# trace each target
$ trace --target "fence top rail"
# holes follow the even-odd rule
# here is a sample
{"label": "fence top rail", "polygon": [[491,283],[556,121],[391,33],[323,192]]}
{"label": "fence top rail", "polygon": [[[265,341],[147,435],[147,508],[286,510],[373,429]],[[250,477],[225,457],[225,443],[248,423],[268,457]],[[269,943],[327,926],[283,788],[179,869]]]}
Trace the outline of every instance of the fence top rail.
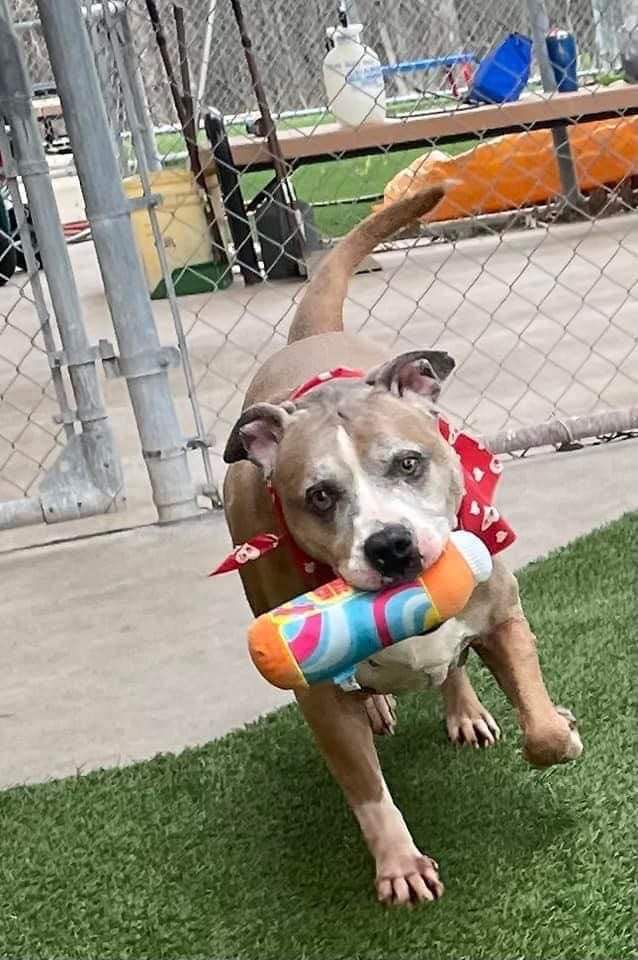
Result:
{"label": "fence top rail", "polygon": [[[333,123],[320,125],[313,129],[290,129],[277,131],[284,160],[308,162],[321,157],[365,152],[375,148],[405,147],[419,143],[449,140],[508,130],[550,127],[558,123],[583,122],[609,115],[630,115],[638,112],[638,84],[625,84],[621,87],[608,87],[561,94],[534,94],[518,102],[467,108],[461,108],[399,119],[388,119],[381,123],[369,124],[353,129]],[[237,168],[268,166],[272,163],[267,142],[250,136],[234,136],[229,138],[234,162]]]}

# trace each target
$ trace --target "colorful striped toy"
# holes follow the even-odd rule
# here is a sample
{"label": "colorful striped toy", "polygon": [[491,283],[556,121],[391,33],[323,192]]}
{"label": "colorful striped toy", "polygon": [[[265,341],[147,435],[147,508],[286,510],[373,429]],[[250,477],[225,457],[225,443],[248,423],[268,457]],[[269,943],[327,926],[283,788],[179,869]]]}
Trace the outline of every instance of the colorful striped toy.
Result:
{"label": "colorful striped toy", "polygon": [[255,666],[266,680],[281,689],[295,689],[331,680],[346,686],[353,683],[356,664],[384,649],[407,638],[428,633],[463,610],[477,584],[488,579],[493,568],[490,553],[479,538],[465,530],[453,533],[439,560],[416,579],[376,592],[359,591],[338,578],[255,619],[249,630],[249,651]]}

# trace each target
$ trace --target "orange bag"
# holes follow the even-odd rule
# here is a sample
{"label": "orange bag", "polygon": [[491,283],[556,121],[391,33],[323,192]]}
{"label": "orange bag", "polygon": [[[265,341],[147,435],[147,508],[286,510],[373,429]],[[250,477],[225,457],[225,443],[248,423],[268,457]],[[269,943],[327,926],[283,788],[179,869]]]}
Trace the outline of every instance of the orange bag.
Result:
{"label": "orange bag", "polygon": [[[462,154],[449,156],[439,150],[433,150],[412,162],[410,166],[395,176],[385,187],[383,205],[447,178],[457,181],[434,210],[424,217],[424,221],[440,221],[508,210],[544,202],[562,192],[551,132],[543,130],[526,133],[506,135],[474,146]],[[568,127],[568,134],[580,189],[584,191],[603,185],[615,184],[627,177],[638,173],[638,117],[595,122]]]}

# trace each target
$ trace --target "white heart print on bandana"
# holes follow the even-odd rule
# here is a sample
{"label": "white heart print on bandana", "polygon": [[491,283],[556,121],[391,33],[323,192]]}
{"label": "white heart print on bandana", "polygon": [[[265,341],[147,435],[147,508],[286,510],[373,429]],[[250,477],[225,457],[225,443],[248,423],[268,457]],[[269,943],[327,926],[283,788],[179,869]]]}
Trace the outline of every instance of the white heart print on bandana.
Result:
{"label": "white heart print on bandana", "polygon": [[245,543],[236,550],[235,557],[236,562],[242,565],[256,559],[261,556],[261,552],[258,548],[251,544]]}
{"label": "white heart print on bandana", "polygon": [[493,523],[499,520],[500,516],[498,510],[492,505],[485,506],[483,518],[481,524],[481,530],[484,531],[488,529]]}

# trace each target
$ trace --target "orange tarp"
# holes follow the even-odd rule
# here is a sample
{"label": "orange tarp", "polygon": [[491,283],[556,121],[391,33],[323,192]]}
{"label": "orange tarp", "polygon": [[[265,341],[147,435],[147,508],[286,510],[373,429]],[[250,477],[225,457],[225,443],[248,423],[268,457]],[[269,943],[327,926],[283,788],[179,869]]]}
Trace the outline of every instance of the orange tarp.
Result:
{"label": "orange tarp", "polygon": [[[423,220],[438,221],[508,210],[544,202],[561,193],[558,170],[551,132],[544,130],[505,136],[479,144],[456,156],[449,156],[438,150],[433,150],[416,160],[387,184],[384,193],[384,204],[445,179],[457,180],[440,204]],[[570,145],[580,189],[585,191],[604,184],[616,184],[628,176],[638,174],[638,117],[576,125],[568,128]]]}

